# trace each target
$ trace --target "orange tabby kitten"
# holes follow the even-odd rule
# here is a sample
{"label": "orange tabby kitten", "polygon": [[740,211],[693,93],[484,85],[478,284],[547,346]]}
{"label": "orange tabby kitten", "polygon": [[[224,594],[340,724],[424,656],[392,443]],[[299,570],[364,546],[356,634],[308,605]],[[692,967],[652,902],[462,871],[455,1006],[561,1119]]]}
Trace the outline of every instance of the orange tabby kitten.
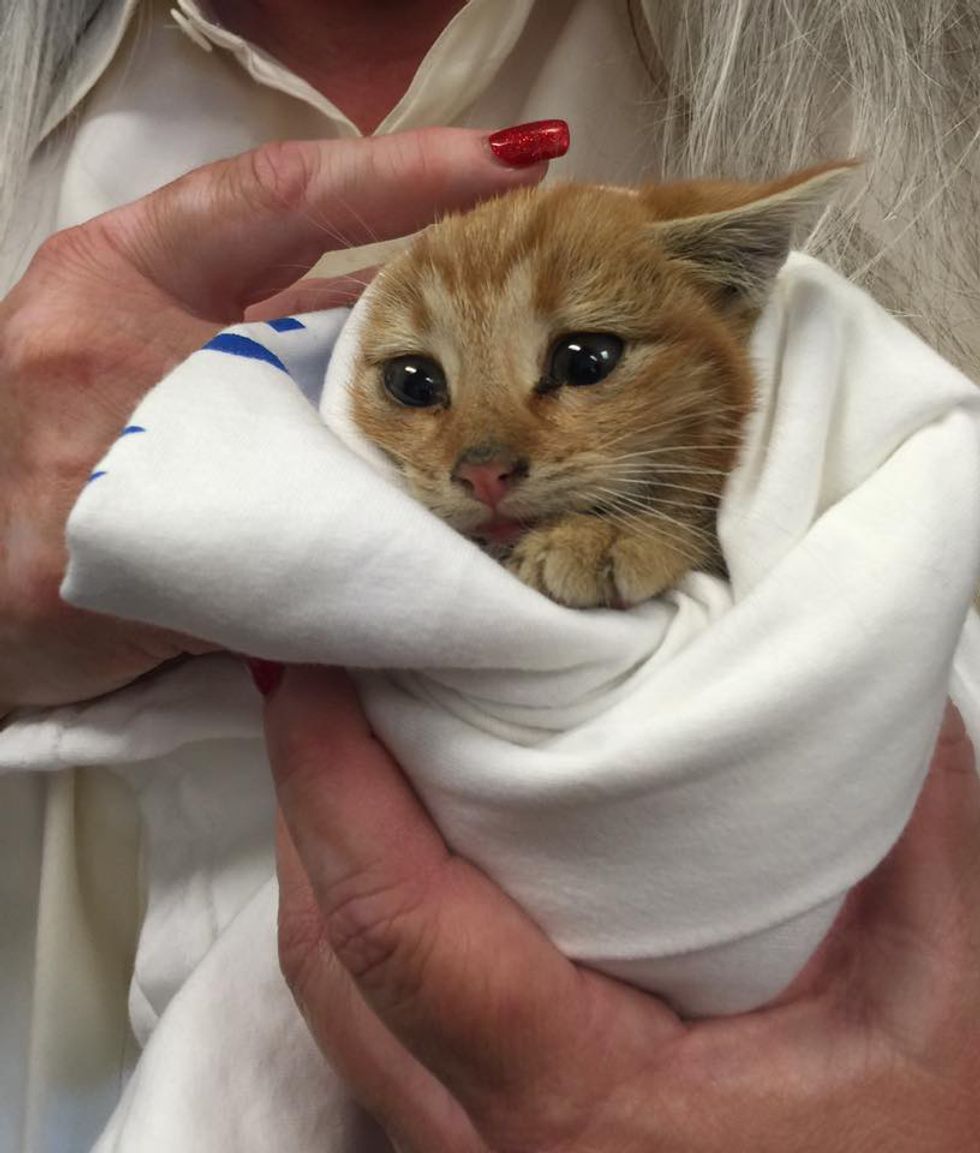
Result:
{"label": "orange tabby kitten", "polygon": [[517,191],[431,227],[379,273],[366,320],[352,397],[355,423],[397,465],[414,495],[450,525],[490,547],[517,577],[559,602],[576,607],[631,605],[659,594],[692,569],[723,570],[714,524],[720,493],[737,457],[743,426],[753,404],[753,380],[746,344],[799,224],[810,222],[850,166],[814,168],[765,185],[699,182],[636,189],[568,184]]}

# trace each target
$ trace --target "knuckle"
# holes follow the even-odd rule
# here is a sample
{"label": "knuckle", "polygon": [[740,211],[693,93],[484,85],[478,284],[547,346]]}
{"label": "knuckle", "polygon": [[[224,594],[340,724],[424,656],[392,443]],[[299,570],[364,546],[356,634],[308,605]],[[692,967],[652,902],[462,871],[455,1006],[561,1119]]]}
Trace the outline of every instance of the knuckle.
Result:
{"label": "knuckle", "polygon": [[25,404],[29,403],[33,389],[58,385],[66,375],[76,381],[89,379],[92,354],[73,320],[69,318],[55,302],[48,302],[38,294],[9,313],[3,325],[3,351],[6,381],[10,388],[23,389]]}
{"label": "knuckle", "polygon": [[341,887],[345,892],[335,894],[326,918],[330,945],[338,960],[366,993],[382,998],[389,1007],[414,1002],[425,984],[436,927],[425,913],[425,887],[415,880],[392,882],[371,878],[371,869]]}
{"label": "knuckle", "polygon": [[67,263],[77,259],[80,250],[86,249],[84,226],[77,226],[56,232],[47,237],[39,247],[32,262],[32,266],[47,271],[61,272]]}
{"label": "knuckle", "polygon": [[277,937],[279,966],[288,986],[295,996],[301,996],[318,962],[328,948],[324,935],[323,924],[315,908],[287,908],[285,898],[281,898]]}
{"label": "knuckle", "polygon": [[5,304],[0,321],[0,343],[3,349],[3,375],[0,384],[0,402],[20,434],[8,447],[19,462],[39,457],[43,460],[54,448],[57,459],[70,454],[79,437],[63,438],[66,419],[65,396],[83,391],[96,376],[94,355],[84,334],[78,303],[45,290],[45,284],[25,278]]}
{"label": "knuckle", "polygon": [[[73,484],[104,448],[102,408],[88,404],[105,388],[106,362],[104,354],[91,339],[83,303],[71,292],[60,298],[41,289],[22,296],[3,316],[1,334],[4,368],[0,402],[16,422],[20,434],[12,448],[16,460],[26,468],[32,461],[40,476],[47,476],[52,486],[66,476]],[[83,415],[88,423],[79,423]]]}
{"label": "knuckle", "polygon": [[301,207],[308,201],[309,191],[317,171],[317,149],[309,143],[300,141],[275,141],[263,145],[240,158],[240,166],[235,167],[235,193],[244,196],[258,208],[290,211]]}
{"label": "knuckle", "polygon": [[39,631],[49,622],[60,617],[64,610],[58,594],[65,563],[59,550],[42,542],[37,542],[36,547],[21,551],[16,566],[8,566],[5,572],[4,598],[7,615],[18,621],[22,630],[28,635]]}
{"label": "knuckle", "polygon": [[391,150],[387,154],[392,176],[403,177],[408,172],[432,194],[437,196],[449,184],[452,172],[453,142],[453,131],[445,128],[426,128],[413,133],[390,138]]}
{"label": "knuckle", "polygon": [[13,399],[5,394],[13,390],[20,391],[21,383],[30,375],[32,366],[43,352],[43,345],[37,338],[38,324],[43,318],[43,314],[32,302],[5,307],[2,325],[2,337],[4,372],[4,393],[7,404]]}
{"label": "knuckle", "polygon": [[128,209],[121,209],[54,233],[45,239],[35,252],[23,277],[12,289],[4,302],[3,333],[6,363],[7,344],[13,336],[16,351],[22,351],[31,337],[35,346],[58,356],[66,346],[71,346],[78,358],[94,343],[90,338],[93,323],[104,319],[104,309],[110,301],[118,305],[132,286],[132,277],[123,253],[122,228]]}
{"label": "knuckle", "polygon": [[65,280],[76,278],[81,272],[87,279],[102,269],[107,259],[115,254],[113,231],[115,213],[108,213],[75,226],[58,231],[46,238],[39,247],[31,263],[31,271],[52,279]]}

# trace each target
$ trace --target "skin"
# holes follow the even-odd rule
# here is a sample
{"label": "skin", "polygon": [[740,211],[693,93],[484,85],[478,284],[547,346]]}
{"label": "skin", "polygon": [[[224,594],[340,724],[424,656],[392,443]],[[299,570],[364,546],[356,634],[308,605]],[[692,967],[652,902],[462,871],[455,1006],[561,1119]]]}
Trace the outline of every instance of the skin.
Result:
{"label": "skin", "polygon": [[294,283],[297,268],[310,268],[322,254],[326,234],[346,237],[352,245],[415,231],[441,210],[468,207],[484,196],[541,180],[546,164],[513,170],[496,160],[479,131],[430,129],[372,140],[272,144],[228,161],[206,166],[143,199],[49,238],[0,307],[0,536],[0,716],[14,705],[47,705],[79,700],[112,690],[184,652],[202,649],[190,638],[85,613],[65,605],[57,597],[65,563],[64,527],[67,514],[93,466],[105,451],[142,395],[171,368],[230,322],[346,303],[352,284]]}
{"label": "skin", "polygon": [[216,20],[267,51],[331,100],[365,133],[373,132],[407,89],[423,57],[456,12],[463,7],[463,0],[331,0],[328,4],[323,0],[210,0],[209,6]]}
{"label": "skin", "polygon": [[963,1153],[980,1143],[980,782],[961,719],[949,708],[926,785],[911,821],[889,858],[852,893],[827,940],[795,983],[772,1007],[733,1018],[686,1023],[658,1000],[567,961],[486,876],[448,849],[389,755],[371,733],[349,681],[337,670],[290,669],[268,700],[265,726],[279,796],[280,956],[293,993],[322,1049],[404,1153],[683,1153]]}

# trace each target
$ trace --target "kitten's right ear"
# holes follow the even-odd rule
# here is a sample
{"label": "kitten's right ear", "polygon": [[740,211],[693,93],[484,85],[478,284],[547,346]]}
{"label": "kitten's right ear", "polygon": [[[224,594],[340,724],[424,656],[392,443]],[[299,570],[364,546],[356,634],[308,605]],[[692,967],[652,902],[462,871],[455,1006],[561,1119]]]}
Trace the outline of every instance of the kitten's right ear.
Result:
{"label": "kitten's right ear", "polygon": [[669,257],[690,267],[699,280],[723,290],[749,308],[761,308],[796,236],[813,226],[838,189],[846,183],[860,162],[852,161],[808,169],[767,185],[745,186],[719,185],[717,197],[721,203],[735,199],[738,203],[711,211],[712,185],[705,185],[701,202],[708,210],[694,215],[660,221],[655,224],[655,234]]}

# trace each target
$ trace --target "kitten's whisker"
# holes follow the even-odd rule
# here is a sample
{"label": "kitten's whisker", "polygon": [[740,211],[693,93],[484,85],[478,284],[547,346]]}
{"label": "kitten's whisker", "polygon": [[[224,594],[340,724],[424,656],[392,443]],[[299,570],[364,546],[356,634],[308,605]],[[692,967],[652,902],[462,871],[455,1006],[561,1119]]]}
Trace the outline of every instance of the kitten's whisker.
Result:
{"label": "kitten's whisker", "polygon": [[[679,426],[692,424],[704,426],[707,422],[701,409],[684,415],[676,415],[670,420],[658,420],[644,426],[631,425],[628,429],[614,437],[599,443],[598,447],[605,449],[610,448],[621,442],[634,436],[645,435],[668,430]],[[741,435],[741,426],[728,429],[733,440]],[[712,411],[712,416],[719,414],[725,410],[720,408]],[[716,435],[720,430],[714,429],[712,430]]]}
{"label": "kitten's whisker", "polygon": [[[615,490],[600,487],[595,491],[601,495],[597,505],[602,511],[613,510],[622,510],[626,511],[633,510],[641,515],[648,515],[651,510],[650,506],[638,498],[630,497]],[[602,500],[602,495],[612,499]]]}
{"label": "kitten's whisker", "polygon": [[730,474],[731,469],[711,468],[696,464],[674,464],[668,461],[664,462],[658,461],[653,465],[658,473],[703,473],[707,475],[721,475],[726,476]]}
{"label": "kitten's whisker", "polygon": [[655,519],[666,521],[696,535],[710,544],[712,548],[716,547],[716,538],[714,534],[689,522],[682,521],[665,513],[655,507],[650,511]]}
{"label": "kitten's whisker", "polygon": [[671,543],[683,559],[693,567],[704,558],[691,548],[691,541],[672,532],[661,525],[657,525],[655,529],[649,523],[625,514],[614,514],[609,517],[610,521],[633,532],[638,536],[651,540],[661,542],[665,540]]}
{"label": "kitten's whisker", "polygon": [[[678,484],[662,481],[659,475],[645,470],[641,476],[651,491],[657,492],[661,489],[666,489],[689,493],[719,500],[722,494],[719,490],[713,490],[686,485]],[[625,475],[622,479],[628,481],[635,478]]]}
{"label": "kitten's whisker", "polygon": [[680,452],[707,451],[713,451],[730,448],[732,445],[715,442],[703,442],[696,444],[687,444],[646,449],[640,449],[627,453],[621,454],[613,458],[616,461],[620,461],[639,458],[657,457]]}
{"label": "kitten's whisker", "polygon": [[692,522],[678,519],[660,510],[657,505],[642,508],[642,516],[652,521],[660,522],[665,521],[691,534],[698,539],[703,541],[713,549],[716,545],[716,538],[712,533]]}
{"label": "kitten's whisker", "polygon": [[643,425],[632,424],[621,432],[600,442],[601,447],[610,448],[634,435],[645,435],[689,425],[699,427],[722,425],[721,429],[712,427],[714,433],[724,432],[734,438],[740,435],[742,426],[733,424],[729,427],[724,427],[728,422],[721,420],[714,421],[706,418],[702,411],[698,410],[687,414],[666,414],[670,419],[659,418]]}
{"label": "kitten's whisker", "polygon": [[628,524],[641,535],[652,537],[662,535],[684,543],[689,551],[691,547],[691,539],[689,535],[675,533],[665,527],[665,523],[671,523],[685,530],[692,529],[696,535],[704,536],[713,548],[715,544],[715,540],[706,534],[700,533],[695,526],[685,524],[681,522],[655,516],[651,510],[645,510],[640,514],[623,509],[612,508],[608,517]]}
{"label": "kitten's whisker", "polygon": [[664,506],[674,507],[702,513],[706,511],[705,503],[701,501],[694,501],[678,499],[665,498],[658,495],[651,499],[651,507],[655,509]]}
{"label": "kitten's whisker", "polygon": [[[728,433],[722,429],[711,429],[702,431],[702,435],[697,440],[687,441],[676,436],[672,439],[666,441],[637,447],[634,451],[645,451],[668,452],[677,451],[687,448],[705,446],[728,447],[739,439],[736,432]],[[639,435],[645,437],[654,435],[661,427],[655,423],[647,427],[635,427],[630,430],[631,434]],[[604,448],[609,446],[599,445]]]}
{"label": "kitten's whisker", "polygon": [[[673,468],[654,462],[649,464],[639,463],[614,464],[597,470],[603,477],[608,476],[627,478],[644,478],[653,480],[662,475],[671,475],[677,471]],[[705,476],[706,479],[713,475],[729,475],[725,470],[710,470],[693,466],[691,472]]]}
{"label": "kitten's whisker", "polygon": [[[338,275],[318,279],[325,279],[332,282],[349,282],[365,290],[371,282],[349,274],[336,274]],[[309,272],[309,267],[301,263],[289,264],[282,263],[271,267],[278,269],[298,269],[304,274]],[[285,291],[303,287],[306,282],[305,275],[301,275],[292,285],[287,286]],[[320,287],[320,285],[314,285],[310,287]]]}
{"label": "kitten's whisker", "polygon": [[334,198],[354,219],[361,227],[366,235],[370,238],[370,243],[378,243],[381,239],[375,230],[370,226],[362,215],[343,197],[335,196]]}
{"label": "kitten's whisker", "polygon": [[[637,510],[632,515],[638,514],[642,517],[647,517],[658,520],[665,520],[681,528],[710,543],[711,547],[715,547],[716,541],[712,533],[694,523],[679,520],[659,510],[658,506],[659,502],[654,501],[648,504],[636,499],[627,497],[612,490],[599,488],[598,491],[606,493],[613,498],[609,507],[615,511]],[[693,507],[685,502],[681,507]],[[676,505],[680,502],[670,502]]]}
{"label": "kitten's whisker", "polygon": [[[655,460],[648,465],[644,464],[627,465],[626,467],[648,475],[657,474],[696,473],[708,476],[714,475],[723,476],[728,476],[731,470],[713,468],[697,465],[674,465],[668,462],[662,462]],[[604,471],[618,470],[622,467],[621,462],[615,461],[602,466]]]}
{"label": "kitten's whisker", "polygon": [[310,210],[302,210],[303,217],[337,245],[335,249],[325,248],[323,255],[330,251],[345,251],[359,246],[353,242],[354,238],[345,235],[338,229],[315,217]]}
{"label": "kitten's whisker", "polygon": [[308,209],[302,210],[303,217],[336,243],[336,247],[325,251],[338,251],[355,250],[366,245],[382,242],[382,239],[360,214],[343,197],[335,197],[336,204],[343,210],[347,212],[362,231],[362,236],[354,236],[342,230],[326,218],[319,218]]}
{"label": "kitten's whisker", "polygon": [[684,492],[720,499],[721,495],[720,492],[697,488],[691,486],[674,484],[660,481],[659,478],[653,478],[652,482],[658,489],[662,488]]}

